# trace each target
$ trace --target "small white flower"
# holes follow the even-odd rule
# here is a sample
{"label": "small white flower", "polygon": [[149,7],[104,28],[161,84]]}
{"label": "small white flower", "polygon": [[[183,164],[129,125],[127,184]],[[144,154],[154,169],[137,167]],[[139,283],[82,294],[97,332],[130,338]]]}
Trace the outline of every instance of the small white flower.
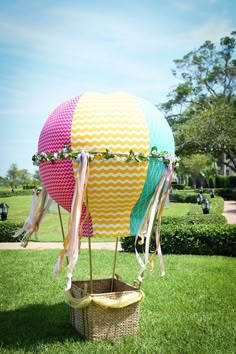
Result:
{"label": "small white flower", "polygon": [[153,150],[152,153],[152,155],[156,155],[157,151],[155,150]]}

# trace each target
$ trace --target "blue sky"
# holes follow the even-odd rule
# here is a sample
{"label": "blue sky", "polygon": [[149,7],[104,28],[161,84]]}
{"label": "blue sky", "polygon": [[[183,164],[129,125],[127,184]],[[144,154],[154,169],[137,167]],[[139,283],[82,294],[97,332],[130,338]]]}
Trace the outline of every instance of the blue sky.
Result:
{"label": "blue sky", "polygon": [[171,73],[173,60],[181,57],[208,40],[219,43],[219,39],[231,33],[236,27],[236,2],[232,0],[144,0],[108,0],[85,0],[43,0],[39,1],[25,0],[15,0],[13,1],[1,1],[0,6],[0,147],[1,154],[0,163],[0,176],[4,177],[11,164],[16,162],[19,169],[27,168],[32,173],[36,168],[32,165],[31,157],[36,152],[40,131],[51,112],[61,103],[86,91],[109,93],[117,91],[125,91],[147,99],[156,105],[165,101],[171,86],[177,84]]}

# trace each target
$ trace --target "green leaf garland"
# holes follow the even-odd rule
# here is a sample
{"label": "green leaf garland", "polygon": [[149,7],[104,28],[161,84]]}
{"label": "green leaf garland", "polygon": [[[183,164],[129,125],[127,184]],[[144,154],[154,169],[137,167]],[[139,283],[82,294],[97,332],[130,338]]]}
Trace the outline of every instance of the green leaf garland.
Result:
{"label": "green leaf garland", "polygon": [[[101,157],[105,160],[114,159],[118,161],[127,162],[136,161],[137,163],[149,161],[150,159],[154,158],[164,162],[167,165],[178,160],[178,158],[169,154],[169,153],[165,151],[161,152],[154,146],[149,154],[145,154],[144,152],[139,152],[137,155],[131,148],[128,154],[122,153],[113,153],[110,149],[106,148],[104,152],[100,152],[92,150],[90,151],[85,151],[88,155],[89,162],[93,161],[95,157]],[[73,151],[65,144],[63,148],[57,152],[46,152],[48,153],[42,152],[38,152],[34,154],[32,158],[33,164],[38,166],[42,163],[48,161],[52,163],[56,163],[54,161],[67,159],[76,160],[82,151]]]}

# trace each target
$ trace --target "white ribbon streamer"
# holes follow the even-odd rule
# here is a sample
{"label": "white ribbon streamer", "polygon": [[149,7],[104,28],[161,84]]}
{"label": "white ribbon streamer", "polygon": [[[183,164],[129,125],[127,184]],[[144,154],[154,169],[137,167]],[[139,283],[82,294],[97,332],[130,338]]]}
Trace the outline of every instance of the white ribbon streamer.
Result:
{"label": "white ribbon streamer", "polygon": [[73,270],[77,261],[78,257],[79,241],[79,232],[80,222],[82,210],[83,197],[84,187],[86,183],[87,175],[87,170],[88,160],[86,152],[83,151],[77,156],[78,164],[77,174],[75,178],[75,186],[73,198],[72,203],[70,220],[68,233],[71,235],[65,254],[69,259],[69,263],[67,269],[67,282],[65,290],[70,290],[72,283],[72,278]]}
{"label": "white ribbon streamer", "polygon": [[24,232],[26,232],[24,236],[21,240],[21,245],[22,247],[26,247],[30,238],[34,233],[36,238],[37,237],[37,233],[40,225],[51,205],[53,201],[53,200],[49,195],[44,188],[43,188],[38,197],[37,192],[38,191],[34,191],[31,206],[30,213],[23,226],[23,227],[16,231],[13,237],[17,237],[19,236]]}
{"label": "white ribbon streamer", "polygon": [[[142,276],[147,267],[149,261],[149,257],[150,241],[154,223],[157,212],[159,201],[160,203],[160,196],[166,179],[167,171],[168,170],[165,170],[162,178],[155,191],[151,200],[143,221],[137,234],[135,240],[135,250],[136,258],[141,267],[137,277],[140,283],[142,282]],[[144,261],[143,261],[138,252],[136,246],[139,234],[141,233],[143,225],[145,225],[149,213],[150,213],[147,232],[146,235],[145,252],[144,257]]]}

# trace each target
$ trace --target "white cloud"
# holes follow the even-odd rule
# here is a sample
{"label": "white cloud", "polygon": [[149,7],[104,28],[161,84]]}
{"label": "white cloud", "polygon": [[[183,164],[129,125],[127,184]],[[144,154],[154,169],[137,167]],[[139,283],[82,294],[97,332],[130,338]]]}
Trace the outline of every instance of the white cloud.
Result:
{"label": "white cloud", "polygon": [[[18,102],[23,108],[30,112],[32,108],[24,108],[25,102],[21,99],[28,96],[28,102],[34,101],[33,97],[38,96],[51,102],[64,97],[73,96],[72,92],[79,93],[85,89],[107,91],[107,87],[117,89],[123,88],[136,92],[137,82],[139,86],[146,87],[153,81],[158,83],[165,74],[164,66],[158,66],[158,61],[161,60],[159,53],[169,40],[164,37],[160,30],[159,34],[148,26],[144,28],[140,26],[139,22],[124,16],[123,20],[118,16],[112,17],[99,13],[84,12],[78,17],[74,11],[56,9],[56,17],[60,24],[60,15],[69,25],[65,31],[55,25],[53,36],[50,35],[50,31],[47,27],[39,29],[26,23],[12,22],[5,20],[0,23],[0,30],[5,31],[5,40],[12,44],[10,51],[18,46],[14,54],[23,55],[29,55],[32,61],[34,57],[49,63],[66,66],[67,74],[69,69],[70,74],[64,75],[63,68],[58,76],[51,72],[43,77],[39,74],[29,73],[24,70],[18,69],[17,76],[12,74],[8,79],[16,82],[19,89]],[[156,65],[151,63],[155,57]],[[22,47],[28,49],[23,52]],[[146,56],[145,61],[142,56]],[[86,32],[86,37],[83,32]]]}
{"label": "white cloud", "polygon": [[174,0],[172,4],[177,8],[180,10],[190,12],[190,11],[192,12],[195,8],[195,2],[176,0],[178,1]]}
{"label": "white cloud", "polygon": [[[64,65],[68,67],[82,65],[106,65],[114,61],[118,62],[130,55],[137,58],[141,54],[150,51],[151,53],[154,48],[161,48],[166,45],[165,38],[163,38],[163,25],[160,20],[153,24],[143,20],[141,23],[137,20],[127,15],[120,16],[116,14],[105,14],[85,11],[79,13],[73,10],[62,9],[55,9],[51,15],[53,19],[51,24],[40,29],[34,24],[25,23],[4,19],[0,23],[0,32],[5,33],[1,41],[12,45],[9,50],[10,54],[14,50],[13,54],[35,56],[48,62],[60,64]],[[66,29],[60,25],[62,22],[67,24]]]}
{"label": "white cloud", "polygon": [[[48,72],[44,70],[41,74],[41,68],[34,67],[33,72],[18,68],[16,73],[8,74],[8,82],[13,87],[18,89],[18,94],[14,93],[19,112],[31,113],[37,111],[45,114],[61,102],[87,90],[95,90],[105,92],[123,89],[141,95],[149,95],[153,100],[158,94],[162,97],[168,93],[168,89],[174,82],[170,69],[175,58],[180,57],[200,45],[207,39],[218,42],[221,37],[231,32],[230,21],[222,17],[212,16],[202,23],[185,31],[173,34],[171,30],[161,29],[161,23],[156,27],[151,23],[141,27],[138,21],[131,17],[118,15],[114,17],[99,13],[83,11],[78,14],[75,10],[57,9],[51,14],[53,19],[50,28],[46,26],[39,29],[36,25],[7,20],[0,22],[0,32],[4,31],[4,41],[11,43],[10,52],[14,50],[16,55],[25,55],[32,62],[36,59],[52,66],[56,64],[58,70]],[[65,29],[59,25],[62,20],[68,24]],[[37,106],[34,104],[37,99]]]}
{"label": "white cloud", "polygon": [[220,38],[221,38],[230,34],[232,30],[232,24],[229,20],[222,17],[214,16],[212,16],[204,23],[191,31],[191,35],[194,41],[198,41],[200,40],[202,44],[205,40],[210,40],[214,42],[215,43],[219,43]]}

